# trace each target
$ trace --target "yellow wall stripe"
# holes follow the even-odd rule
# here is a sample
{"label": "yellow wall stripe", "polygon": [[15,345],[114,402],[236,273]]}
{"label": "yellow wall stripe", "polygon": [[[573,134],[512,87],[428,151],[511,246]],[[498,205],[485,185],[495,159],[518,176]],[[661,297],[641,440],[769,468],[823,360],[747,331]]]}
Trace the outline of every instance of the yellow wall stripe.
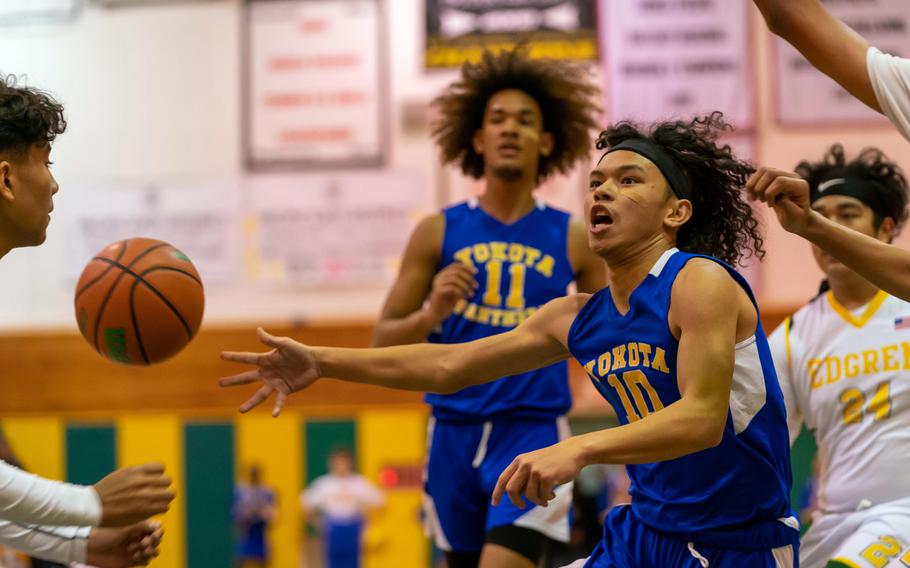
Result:
{"label": "yellow wall stripe", "polygon": [[180,417],[173,415],[151,415],[147,416],[126,416],[117,420],[117,440],[118,466],[121,467],[155,461],[164,463],[168,474],[173,480],[173,488],[178,494],[169,511],[161,518],[166,533],[160,551],[160,556],[149,565],[161,568],[185,568],[185,535],[184,524],[185,518],[184,473],[183,460],[182,423]]}
{"label": "yellow wall stripe", "polygon": [[268,541],[272,559],[271,565],[277,567],[295,567],[300,561],[302,530],[299,497],[302,487],[301,430],[299,416],[286,412],[276,419],[267,414],[249,414],[239,416],[235,423],[235,455],[238,477],[242,480],[247,480],[251,464],[258,464],[261,469],[264,483],[275,490],[278,504],[278,515],[269,532]]}
{"label": "yellow wall stripe", "polygon": [[[390,466],[418,466],[423,463],[426,444],[426,412],[422,410],[404,410],[400,411],[370,411],[361,413],[358,417],[358,457],[361,473],[376,484],[382,468]],[[422,487],[390,490],[386,494],[387,503],[384,510],[372,519],[366,537],[366,549],[365,568],[397,568],[402,566],[425,567],[428,556],[427,543],[418,519],[422,500]]]}
{"label": "yellow wall stripe", "polygon": [[15,455],[19,459],[26,470],[41,476],[56,480],[65,480],[66,471],[65,464],[65,433],[63,421],[58,418],[10,418],[2,420],[2,429]]}

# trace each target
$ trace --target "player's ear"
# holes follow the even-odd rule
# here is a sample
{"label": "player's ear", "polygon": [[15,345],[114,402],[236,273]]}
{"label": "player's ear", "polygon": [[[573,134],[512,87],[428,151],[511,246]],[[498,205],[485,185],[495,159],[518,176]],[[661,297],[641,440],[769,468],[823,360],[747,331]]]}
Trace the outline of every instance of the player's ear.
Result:
{"label": "player's ear", "polygon": [[692,204],[690,200],[686,199],[674,199],[670,201],[668,211],[664,221],[666,225],[672,228],[679,228],[689,220],[692,216]]}
{"label": "player's ear", "polygon": [[483,130],[479,129],[475,131],[472,140],[472,145],[475,153],[483,155],[484,146],[483,141]]}
{"label": "player's ear", "polygon": [[0,162],[0,199],[8,201],[14,201],[14,195],[12,189],[11,173],[12,167],[10,162],[4,160]]}
{"label": "player's ear", "polygon": [[876,237],[880,240],[890,244],[895,236],[896,228],[896,223],[892,217],[885,217],[882,221],[877,231]]}
{"label": "player's ear", "polygon": [[552,133],[545,131],[541,134],[540,150],[540,154],[542,157],[546,157],[550,156],[553,151],[554,147],[554,138]]}

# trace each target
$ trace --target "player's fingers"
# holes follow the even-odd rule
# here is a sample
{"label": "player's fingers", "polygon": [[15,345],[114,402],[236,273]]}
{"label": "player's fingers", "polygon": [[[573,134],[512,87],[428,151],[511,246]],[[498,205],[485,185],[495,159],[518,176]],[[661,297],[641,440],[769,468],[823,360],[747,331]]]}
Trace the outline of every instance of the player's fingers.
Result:
{"label": "player's fingers", "polygon": [[775,206],[780,198],[786,196],[794,183],[792,179],[782,177],[778,177],[770,184],[765,192],[765,199],[771,206]]}
{"label": "player's fingers", "polygon": [[511,502],[520,509],[525,509],[525,503],[522,498],[529,476],[529,468],[526,466],[519,468],[506,485],[505,490]]}
{"label": "player's fingers", "polygon": [[513,461],[501,474],[493,491],[491,502],[493,506],[498,506],[500,502],[507,483],[515,471],[518,467],[517,461]]}
{"label": "player's fingers", "polygon": [[246,352],[234,352],[226,351],[221,353],[221,360],[229,361],[254,365],[259,365],[264,356],[269,354]]}
{"label": "player's fingers", "polygon": [[269,385],[266,384],[256,391],[252,397],[251,397],[240,406],[240,412],[245,413],[259,405],[268,398],[274,389]]}
{"label": "player's fingers", "polygon": [[546,502],[541,500],[538,493],[540,485],[540,476],[535,472],[530,472],[527,483],[524,491],[525,495],[533,504],[546,506]]}
{"label": "player's fingers", "polygon": [[751,187],[753,192],[759,200],[766,201],[765,192],[768,186],[777,176],[777,169],[764,167],[754,177],[754,182]]}
{"label": "player's fingers", "polygon": [[248,384],[259,381],[262,378],[258,369],[254,370],[248,371],[219,379],[218,384],[222,387],[228,387]]}
{"label": "player's fingers", "polygon": [[455,282],[469,290],[476,290],[478,284],[473,274],[469,272],[454,272],[449,275],[449,282]]}
{"label": "player's fingers", "polygon": [[287,397],[287,394],[279,390],[276,393],[276,397],[275,402],[273,406],[272,412],[272,416],[277,418],[280,414],[283,406]]}
{"label": "player's fingers", "polygon": [[279,348],[287,344],[289,338],[285,337],[277,337],[270,334],[261,327],[257,328],[257,336],[262,343],[273,348]]}
{"label": "player's fingers", "polygon": [[143,473],[151,475],[159,475],[164,473],[165,469],[165,465],[160,462],[148,462],[134,467]]}
{"label": "player's fingers", "polygon": [[555,497],[554,486],[556,485],[551,481],[543,481],[542,479],[538,492],[540,498],[544,503],[543,507],[546,507],[549,501],[553,500]]}

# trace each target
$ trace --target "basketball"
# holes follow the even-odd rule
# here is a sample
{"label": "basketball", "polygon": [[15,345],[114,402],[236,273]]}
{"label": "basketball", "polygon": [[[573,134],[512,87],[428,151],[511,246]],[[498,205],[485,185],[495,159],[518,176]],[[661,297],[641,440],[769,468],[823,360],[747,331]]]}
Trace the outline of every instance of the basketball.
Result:
{"label": "basketball", "polygon": [[132,238],[111,244],[96,254],[84,269],[76,287],[75,310],[79,329],[91,346],[103,356],[114,362],[132,365],[148,365],[164,361],[181,351],[194,337],[201,324],[204,308],[204,290],[198,271],[186,255],[168,243],[150,238]]}

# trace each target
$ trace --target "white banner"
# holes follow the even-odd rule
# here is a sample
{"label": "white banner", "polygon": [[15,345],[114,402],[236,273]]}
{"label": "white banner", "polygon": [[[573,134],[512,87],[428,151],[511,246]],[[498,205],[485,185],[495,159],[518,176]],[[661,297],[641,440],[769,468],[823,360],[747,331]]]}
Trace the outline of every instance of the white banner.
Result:
{"label": "white banner", "polygon": [[[794,126],[807,125],[886,123],[887,119],[864,105],[831,79],[816,69],[794,48],[782,39],[774,37],[774,68],[777,117],[781,124]],[[861,2],[824,2],[831,12],[859,32],[869,43],[885,52],[905,57],[910,56],[910,11],[907,0],[865,0]]]}
{"label": "white banner", "polygon": [[287,163],[308,164],[378,165],[382,161],[383,133],[380,40],[380,9],[378,0],[281,0],[250,2],[247,15],[247,160],[253,166]]}
{"label": "white banner", "polygon": [[248,276],[258,282],[298,286],[366,285],[383,287],[392,282],[409,236],[422,211],[422,195],[418,178],[413,175],[375,172],[302,175],[266,175],[249,178],[249,201],[246,208],[250,215],[245,224],[246,239],[245,256]]}
{"label": "white banner", "polygon": [[674,117],[686,118],[719,110],[740,130],[752,128],[754,123],[754,92],[748,46],[749,34],[749,0],[704,0],[697,2],[678,0],[655,2],[648,0],[608,0],[601,9],[603,43],[606,47],[608,120],[612,122],[628,119],[647,122]]}
{"label": "white banner", "polygon": [[241,276],[239,250],[240,236],[237,219],[239,189],[237,180],[205,181],[206,182],[106,184],[67,186],[67,200],[72,206],[72,229],[70,239],[71,273],[76,279],[88,261],[105,246],[117,241],[135,237],[148,237],[165,241],[186,253],[196,267],[206,286],[229,283]]}

